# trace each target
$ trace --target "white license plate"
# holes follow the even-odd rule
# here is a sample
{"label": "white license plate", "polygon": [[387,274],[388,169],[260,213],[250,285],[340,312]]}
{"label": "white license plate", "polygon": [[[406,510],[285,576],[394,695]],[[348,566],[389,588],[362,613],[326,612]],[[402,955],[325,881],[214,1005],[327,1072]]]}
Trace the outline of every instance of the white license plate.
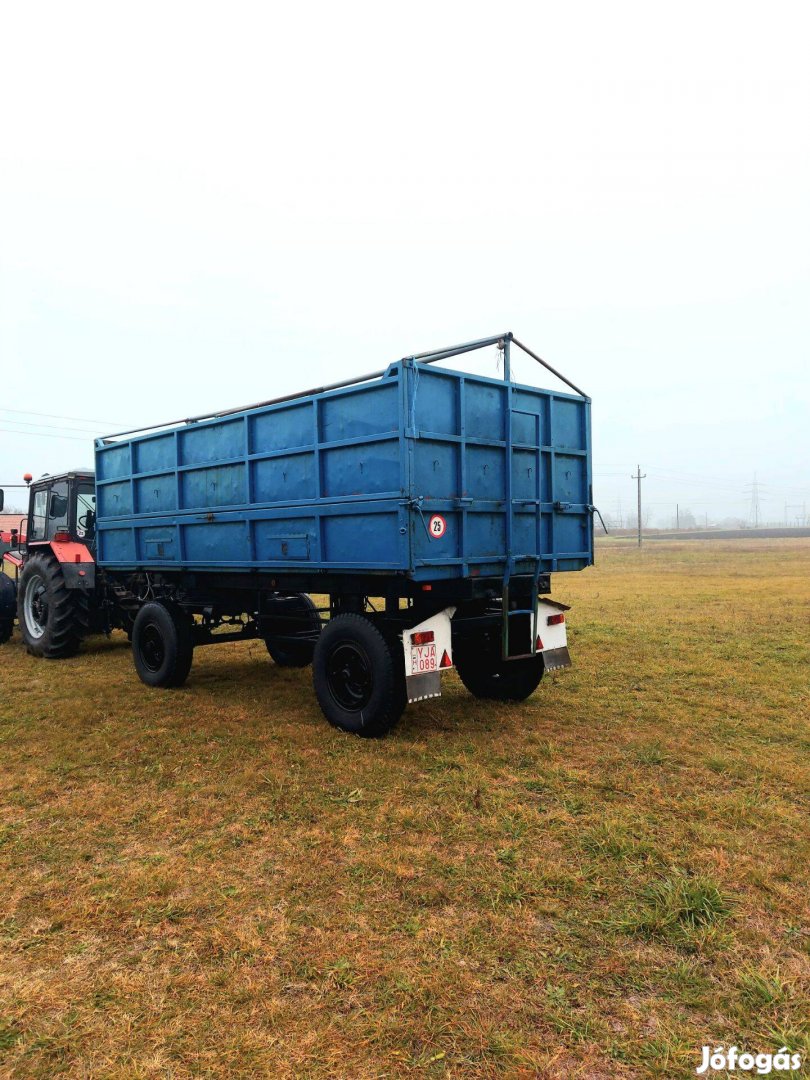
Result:
{"label": "white license plate", "polygon": [[438,671],[438,662],[435,644],[427,644],[429,645],[411,646],[411,674],[417,674]]}

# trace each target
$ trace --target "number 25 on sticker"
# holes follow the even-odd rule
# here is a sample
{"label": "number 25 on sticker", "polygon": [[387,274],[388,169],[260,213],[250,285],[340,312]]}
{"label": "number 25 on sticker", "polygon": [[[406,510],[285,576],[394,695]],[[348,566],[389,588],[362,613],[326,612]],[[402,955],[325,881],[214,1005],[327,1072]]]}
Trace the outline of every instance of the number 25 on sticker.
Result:
{"label": "number 25 on sticker", "polygon": [[447,525],[445,518],[442,515],[436,514],[430,518],[428,530],[431,538],[436,539],[443,537],[446,531]]}

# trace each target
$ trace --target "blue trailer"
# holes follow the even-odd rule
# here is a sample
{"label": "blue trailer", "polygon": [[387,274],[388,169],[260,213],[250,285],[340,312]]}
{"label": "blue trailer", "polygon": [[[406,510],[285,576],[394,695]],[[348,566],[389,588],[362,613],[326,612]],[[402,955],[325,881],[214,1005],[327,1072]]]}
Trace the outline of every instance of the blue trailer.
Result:
{"label": "blue trailer", "polygon": [[[518,346],[549,367],[509,333],[400,360],[371,375],[252,406],[98,439],[95,450],[96,502],[89,537],[95,564],[93,608],[130,631],[137,673],[150,685],[179,685],[188,677],[194,646],[237,638],[262,637],[278,664],[312,664],[316,695],[330,722],[362,735],[380,735],[395,723],[407,702],[439,695],[442,671],[454,666],[469,689],[482,698],[522,699],[535,689],[545,669],[569,665],[563,606],[548,599],[552,572],[580,570],[593,562],[590,400],[564,378],[573,392],[553,392],[511,381],[511,348]],[[443,361],[489,346],[501,349],[503,378],[488,378],[440,366]]]}

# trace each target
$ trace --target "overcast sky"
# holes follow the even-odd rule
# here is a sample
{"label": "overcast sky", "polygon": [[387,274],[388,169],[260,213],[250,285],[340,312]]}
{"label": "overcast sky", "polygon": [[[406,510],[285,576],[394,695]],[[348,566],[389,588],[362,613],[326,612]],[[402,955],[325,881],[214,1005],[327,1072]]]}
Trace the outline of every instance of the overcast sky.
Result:
{"label": "overcast sky", "polygon": [[[606,511],[633,506],[635,463],[649,474],[644,487],[654,517],[667,518],[678,502],[710,520],[749,512],[744,488],[757,476],[766,520],[810,511],[810,76],[807,3],[494,3],[324,4],[79,3],[3,6],[0,23],[0,482],[92,461],[92,435],[256,400],[373,370],[408,353],[511,329],[593,397],[596,502]],[[518,378],[554,386],[529,362],[517,365]],[[478,360],[476,370],[495,374],[494,349]]]}

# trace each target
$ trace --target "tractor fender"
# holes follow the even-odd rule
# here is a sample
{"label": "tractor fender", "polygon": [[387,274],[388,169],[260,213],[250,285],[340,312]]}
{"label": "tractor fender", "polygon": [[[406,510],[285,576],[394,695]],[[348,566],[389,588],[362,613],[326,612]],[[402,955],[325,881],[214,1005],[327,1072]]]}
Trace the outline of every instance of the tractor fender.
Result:
{"label": "tractor fender", "polygon": [[36,550],[49,549],[60,565],[64,578],[66,589],[82,589],[88,591],[94,590],[96,581],[95,574],[96,566],[94,558],[88,547],[81,542],[52,540],[45,544],[36,546]]}

